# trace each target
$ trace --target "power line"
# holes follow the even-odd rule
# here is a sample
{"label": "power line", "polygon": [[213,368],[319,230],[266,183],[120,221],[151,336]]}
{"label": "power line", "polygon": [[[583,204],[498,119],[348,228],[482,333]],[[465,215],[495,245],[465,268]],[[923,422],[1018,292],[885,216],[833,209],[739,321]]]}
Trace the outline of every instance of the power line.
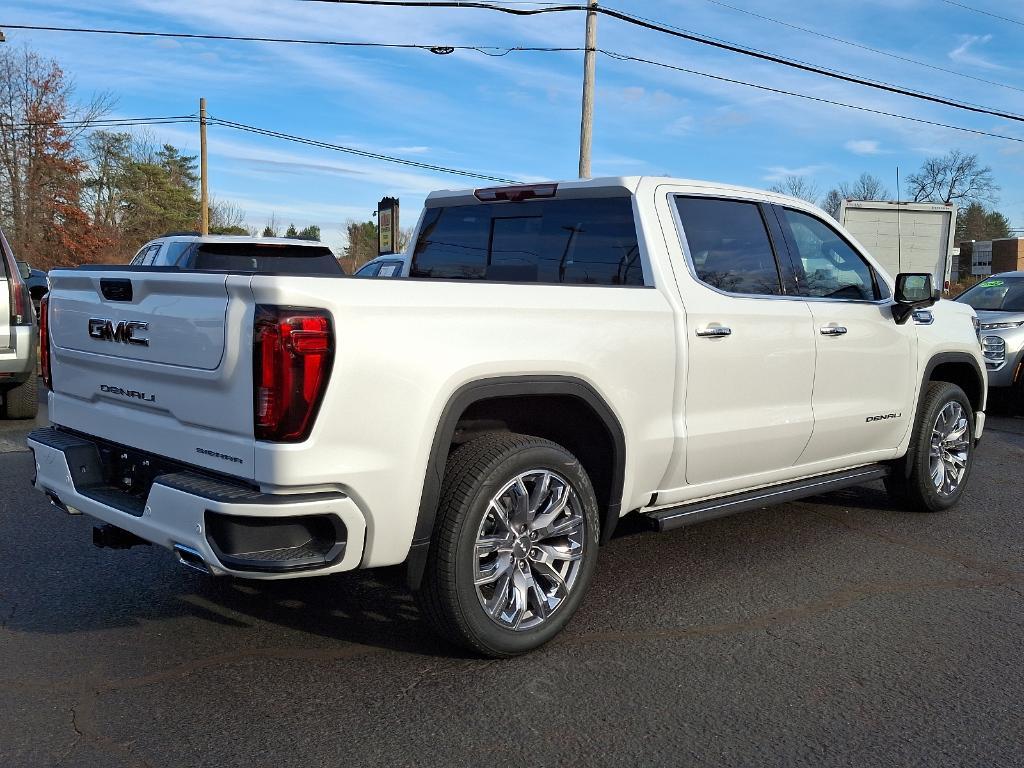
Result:
{"label": "power line", "polygon": [[438,53],[444,53],[456,50],[470,50],[493,56],[504,56],[513,51],[534,52],[551,52],[583,50],[578,48],[570,48],[530,46],[447,45],[412,43],[387,43],[367,41],[337,41],[318,39],[289,38],[151,31],[33,25],[3,24],[5,29],[18,29],[34,31],[76,33],[162,38],[249,42],[282,43],[289,44],[360,48],[414,49]]}
{"label": "power line", "polygon": [[[960,101],[850,74],[714,38],[647,19],[604,6],[598,6],[596,12],[639,27],[710,47],[845,82],[963,110],[1024,123],[1024,116]],[[587,11],[587,5],[568,5],[526,9],[505,7],[486,2],[455,0],[300,0],[304,2],[315,2],[345,5],[416,8],[458,8],[482,9],[523,16],[555,13]]]}
{"label": "power line", "polygon": [[[45,121],[35,121],[12,124],[6,127],[17,129],[28,129],[39,127],[86,128],[94,127],[98,128],[160,125],[190,123],[198,122],[194,115],[184,115],[182,116],[152,117],[132,118],[100,118],[77,120]],[[0,122],[0,128],[4,127],[4,123]]]}
{"label": "power line", "polygon": [[[739,45],[729,41],[707,35],[701,35],[690,30],[641,16],[637,14],[627,14],[643,22],[668,28],[670,30],[688,35],[696,35],[717,43],[723,43],[727,45]],[[946,98],[932,92],[909,89],[904,89],[916,97],[934,97],[940,99]],[[992,108],[972,102],[962,101],[955,101],[960,108],[976,107],[983,110],[988,110]],[[858,75],[843,70],[823,68],[837,76],[843,76],[860,79]],[[786,61],[798,65],[805,65],[811,67],[819,66],[800,59],[780,57]],[[739,46],[756,54],[765,54],[769,56],[776,56],[772,52],[749,46]],[[894,86],[886,81],[870,80],[871,83],[903,89],[903,86]],[[1024,115],[1016,115],[1023,119]]]}
{"label": "power line", "polygon": [[210,116],[209,123],[251,133],[358,156],[366,158],[385,161],[426,170],[502,183],[516,183],[514,180],[461,169],[452,168],[383,154],[290,134]]}
{"label": "power line", "polygon": [[1024,26],[1024,20],[1005,16],[971,6],[952,0],[942,0],[942,2],[967,10],[999,19],[1017,25]]}
{"label": "power line", "polygon": [[[687,40],[859,85],[969,111],[1024,123],[1024,116],[868,79],[847,73],[792,59],[699,34],[609,8],[598,6],[595,11],[625,22]],[[6,24],[5,28],[41,31],[117,35],[145,37],[278,43],[362,48],[418,49],[437,53],[449,53],[455,50],[470,50],[493,56],[504,56],[512,52],[573,52],[584,49],[573,47],[457,45],[453,46],[432,44],[386,43],[363,41],[336,41],[312,39],[225,35],[94,28]],[[586,6],[572,5],[549,5],[533,8],[514,8],[482,2],[464,2],[456,0],[301,0],[308,2],[406,7],[477,8],[519,15],[528,15],[586,10]]]}
{"label": "power line", "polygon": [[997,81],[991,80],[940,66],[846,39],[749,10],[718,0],[705,0],[708,2],[756,18],[845,45],[933,70],[1024,93],[1024,88]]}
{"label": "power line", "polygon": [[802,93],[763,85],[652,60],[600,49],[596,49],[601,53],[613,59],[642,63],[663,68],[757,89],[777,94],[790,96],[827,104],[910,121],[923,124],[989,137],[1024,143],[1024,138],[1017,137],[954,125],[848,103]]}
{"label": "power line", "polygon": [[[955,108],[1018,122],[1024,122],[1024,116],[870,79],[721,40],[606,7],[597,7],[597,12],[631,24],[693,42],[846,82]],[[493,56],[504,56],[511,52],[570,52],[582,49],[570,47],[446,45],[337,41],[309,39],[162,32],[34,25],[4,24],[6,28],[39,31],[85,33],[147,37],[318,45],[341,47],[416,49],[439,53],[449,53],[456,50],[470,50]],[[466,8],[484,9],[522,16],[587,10],[585,5],[536,4],[542,7],[524,8],[495,5],[491,2],[467,2],[453,0],[301,0],[307,2],[396,7]],[[1024,89],[967,75],[830,36],[766,17],[762,17],[788,26],[923,66],[1019,91]],[[1024,23],[947,0],[951,4],[988,14],[1015,23]]]}
{"label": "power line", "polygon": [[[950,124],[778,88],[635,56],[598,48],[597,52],[616,60],[639,63],[769,92],[841,107],[967,133],[1017,142],[1024,142],[1022,138]],[[211,117],[210,122],[241,130],[380,160],[436,171],[501,182],[512,182],[512,180],[395,157],[279,132]],[[198,122],[198,116],[188,115],[156,116],[78,120],[25,122],[8,126],[17,129],[45,126],[93,128],[123,127],[193,123]],[[582,47],[556,50],[583,51]]]}

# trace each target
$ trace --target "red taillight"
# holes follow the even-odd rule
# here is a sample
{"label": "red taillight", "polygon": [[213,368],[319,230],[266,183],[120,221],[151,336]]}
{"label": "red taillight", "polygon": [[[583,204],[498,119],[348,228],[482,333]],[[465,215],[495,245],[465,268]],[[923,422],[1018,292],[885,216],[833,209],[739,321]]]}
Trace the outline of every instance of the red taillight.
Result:
{"label": "red taillight", "polygon": [[328,382],[334,354],[334,338],[329,314],[321,310],[260,305],[257,309],[254,326],[253,372],[254,376],[254,430],[257,439],[279,442],[300,442],[308,437]]}
{"label": "red taillight", "polygon": [[27,285],[21,275],[18,264],[9,248],[6,239],[2,240],[3,255],[6,266],[9,295],[10,325],[32,325],[31,296]]}
{"label": "red taillight", "polygon": [[51,368],[48,311],[49,295],[42,297],[40,304],[39,329],[40,357],[40,365],[42,378],[46,387],[52,390],[52,377]]}

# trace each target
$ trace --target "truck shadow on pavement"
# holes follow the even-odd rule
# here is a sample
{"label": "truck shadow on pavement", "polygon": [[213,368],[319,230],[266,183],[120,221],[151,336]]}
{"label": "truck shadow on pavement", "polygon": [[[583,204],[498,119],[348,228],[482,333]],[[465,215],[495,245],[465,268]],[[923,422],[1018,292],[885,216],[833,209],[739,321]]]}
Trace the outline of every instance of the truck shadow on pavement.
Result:
{"label": "truck shadow on pavement", "polygon": [[[129,628],[136,643],[157,632],[196,633],[195,643],[311,648],[340,643],[430,657],[469,658],[461,650],[435,635],[424,621],[406,584],[404,566],[296,580],[262,581],[207,577],[181,568],[169,553],[152,546],[117,552],[95,550],[88,542],[93,522],[85,518],[68,519],[29,493],[0,500],[0,529],[7,540],[0,544],[0,633],[74,634]],[[849,535],[849,524],[870,530],[891,528],[908,514],[891,503],[880,482],[716,521],[664,535],[645,534],[645,523],[633,516],[625,517],[611,543],[602,548],[597,575],[581,612],[567,635],[596,620],[631,610],[638,592],[673,593],[686,604],[696,584],[716,584],[743,589],[736,572],[769,572],[788,563],[806,563],[813,553],[827,559]],[[996,468],[986,463],[1012,460],[992,454],[976,467],[976,483]],[[30,456],[21,454],[7,458],[20,473],[30,470]],[[33,525],[14,524],[26,516],[33,517]],[[984,493],[974,489],[969,495],[983,501]]]}

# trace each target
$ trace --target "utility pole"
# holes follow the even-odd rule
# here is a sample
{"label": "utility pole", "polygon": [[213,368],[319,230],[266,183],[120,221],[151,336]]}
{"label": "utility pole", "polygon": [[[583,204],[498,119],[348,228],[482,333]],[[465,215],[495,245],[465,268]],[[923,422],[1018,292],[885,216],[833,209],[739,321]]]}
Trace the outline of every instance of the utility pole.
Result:
{"label": "utility pole", "polygon": [[586,19],[586,28],[582,106],[580,145],[579,174],[580,178],[589,178],[591,174],[591,157],[594,101],[594,84],[596,72],[597,9],[597,0],[588,0],[588,7]]}
{"label": "utility pole", "polygon": [[206,127],[207,129],[206,98],[200,98],[200,156],[201,216],[201,235],[209,235],[209,208],[208,185],[207,144]]}

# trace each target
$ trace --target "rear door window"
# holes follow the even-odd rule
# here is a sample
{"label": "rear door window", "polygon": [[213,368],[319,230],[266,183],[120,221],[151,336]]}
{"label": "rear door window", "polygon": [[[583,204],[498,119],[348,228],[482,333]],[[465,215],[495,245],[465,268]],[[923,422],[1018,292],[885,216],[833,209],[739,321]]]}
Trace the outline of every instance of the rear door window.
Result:
{"label": "rear door window", "polygon": [[154,258],[160,249],[160,245],[158,242],[157,244],[149,245],[140,250],[139,252],[132,261],[131,264],[137,266],[150,266],[152,263]]}
{"label": "rear door window", "polygon": [[153,266],[174,266],[178,265],[182,257],[193,243],[186,241],[173,241],[165,244],[162,250],[153,257],[151,264]]}
{"label": "rear door window", "polygon": [[768,230],[759,203],[745,201],[696,197],[676,197],[676,204],[688,247],[690,260],[696,277],[707,285],[728,293],[752,295],[779,295],[783,293],[781,278]]}
{"label": "rear door window", "polygon": [[642,286],[644,280],[631,199],[627,197],[608,198],[535,200],[446,207],[427,209],[413,252],[410,277],[444,279],[469,279],[507,282]]}

